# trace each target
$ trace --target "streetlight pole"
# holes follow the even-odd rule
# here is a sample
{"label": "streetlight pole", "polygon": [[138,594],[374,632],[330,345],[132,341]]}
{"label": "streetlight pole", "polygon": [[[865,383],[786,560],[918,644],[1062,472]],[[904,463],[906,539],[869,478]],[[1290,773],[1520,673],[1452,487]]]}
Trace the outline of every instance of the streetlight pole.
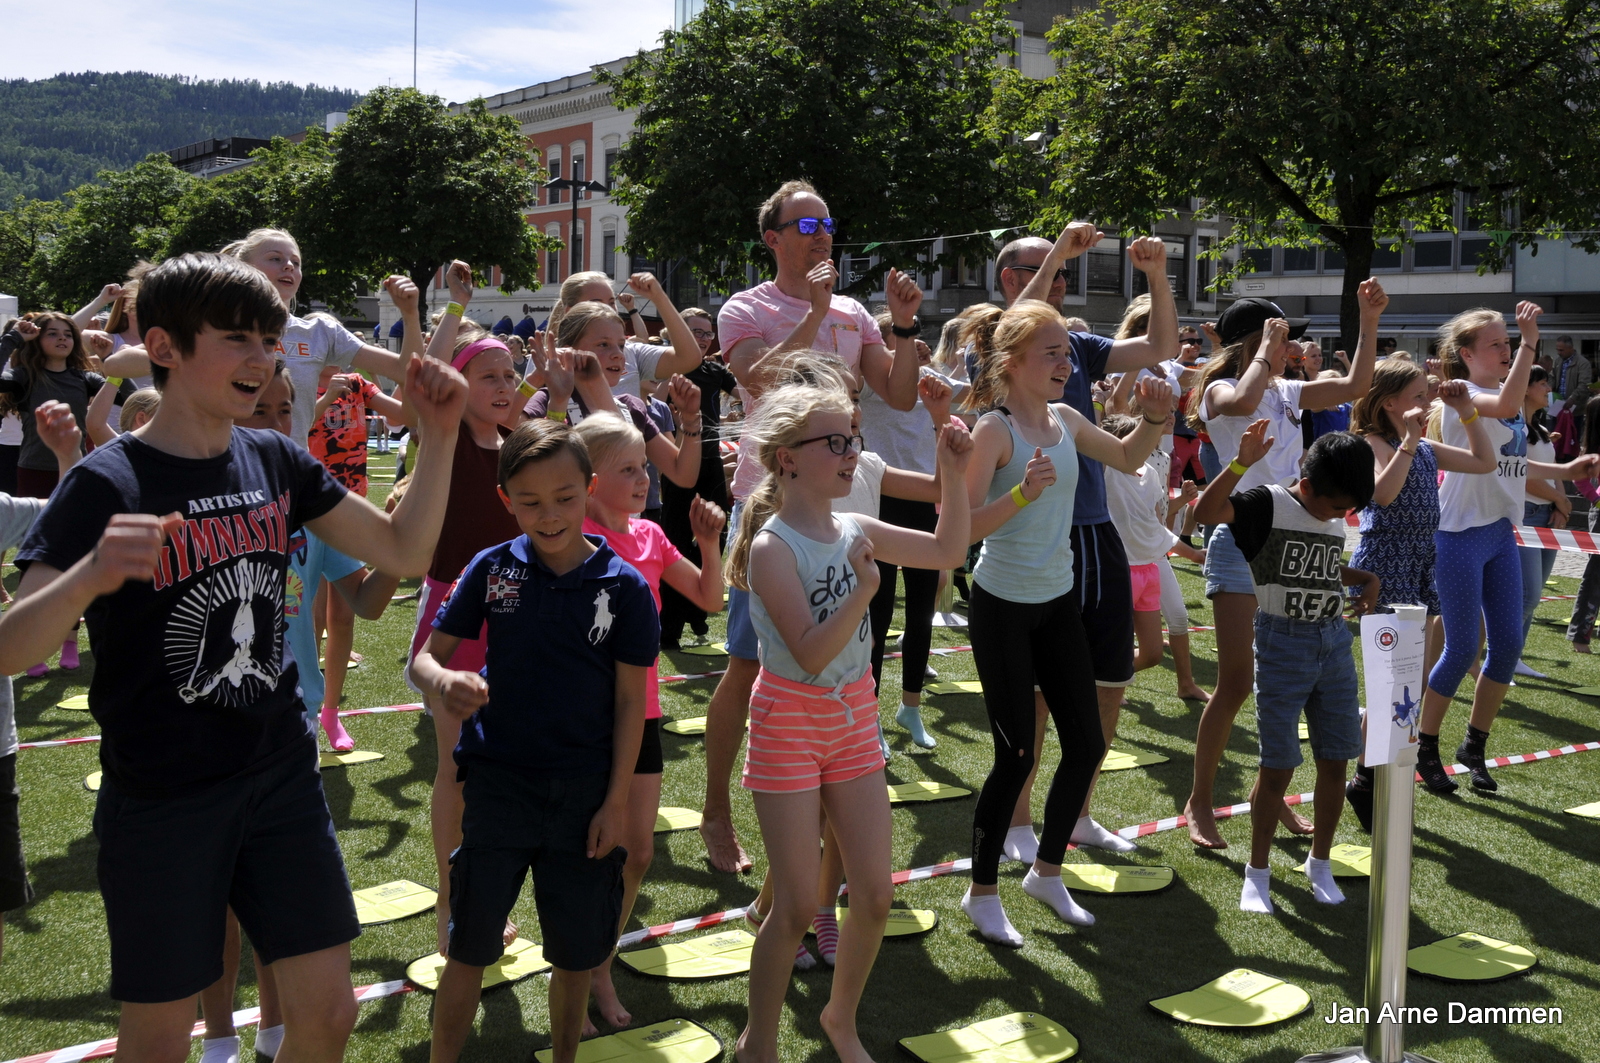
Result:
{"label": "streetlight pole", "polygon": [[551,192],[569,188],[572,192],[572,214],[569,245],[569,275],[580,271],[580,258],[576,232],[578,222],[579,192],[585,190],[605,194],[609,194],[609,185],[603,182],[556,178],[545,183],[544,187]]}

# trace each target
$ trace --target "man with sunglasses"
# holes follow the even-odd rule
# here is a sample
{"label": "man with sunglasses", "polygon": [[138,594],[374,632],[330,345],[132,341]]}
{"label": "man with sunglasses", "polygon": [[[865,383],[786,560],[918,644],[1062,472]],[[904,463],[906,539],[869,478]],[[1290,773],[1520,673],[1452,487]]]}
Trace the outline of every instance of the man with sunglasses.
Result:
{"label": "man with sunglasses", "polygon": [[[1133,679],[1134,644],[1131,575],[1122,541],[1111,521],[1106,499],[1103,465],[1080,454],[1071,535],[1075,587],[1093,662],[1102,727],[1108,745],[1114,736],[1124,689]],[[1146,275],[1151,298],[1148,328],[1143,336],[1116,341],[1090,333],[1069,332],[1072,372],[1065,386],[1064,401],[1093,422],[1092,385],[1109,374],[1137,372],[1169,359],[1178,348],[1177,307],[1166,274],[1166,244],[1156,236],[1130,240],[1126,251],[1131,264]],[[1003,247],[996,260],[997,272],[1008,306],[1023,300],[1041,300],[1058,309],[1066,293],[1066,261],[1084,254],[1104,236],[1090,223],[1070,223],[1054,243],[1039,237],[1021,238]],[[1135,848],[1090,819],[1087,800],[1071,842],[1124,851]],[[1024,793],[1013,826],[1030,824]],[[1021,847],[1013,853],[1008,839],[1007,855],[1031,862],[1035,854]],[[1038,697],[1040,714],[1047,711]]]}
{"label": "man with sunglasses", "polygon": [[[777,265],[776,277],[730,297],[719,313],[717,331],[731,371],[757,407],[767,366],[789,351],[814,350],[835,355],[894,409],[911,410],[917,401],[918,359],[915,344],[922,293],[916,278],[891,270],[886,282],[887,304],[893,315],[891,350],[870,312],[856,300],[833,292],[839,276],[831,257],[835,224],[814,186],[798,180],[784,183],[758,210],[758,228]],[[739,844],[731,822],[730,777],[744,731],[751,691],[759,669],[756,637],[749,621],[748,593],[730,587],[728,606],[728,666],[708,707],[706,739],[707,787],[701,830],[713,866],[724,871],[745,871],[752,865]],[[763,473],[752,444],[742,439],[732,487],[734,505],[727,528],[731,542],[742,514],[742,499],[759,484]]]}

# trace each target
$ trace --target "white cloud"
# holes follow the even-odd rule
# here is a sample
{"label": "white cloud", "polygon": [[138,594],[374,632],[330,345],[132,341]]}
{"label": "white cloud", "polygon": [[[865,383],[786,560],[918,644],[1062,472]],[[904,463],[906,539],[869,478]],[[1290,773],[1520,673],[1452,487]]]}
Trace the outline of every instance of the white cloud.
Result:
{"label": "white cloud", "polygon": [[[413,71],[413,4],[400,0],[282,0],[269,8],[230,0],[148,0],[132,6],[121,0],[83,0],[66,21],[52,5],[14,5],[6,17],[9,40],[51,40],[49,49],[7,49],[4,77],[44,78],[61,72],[139,70],[204,78],[251,78],[366,90],[382,84],[410,85]],[[418,0],[417,87],[455,102],[572,74],[655,44],[672,19],[673,0],[541,0],[531,3],[508,0]]]}

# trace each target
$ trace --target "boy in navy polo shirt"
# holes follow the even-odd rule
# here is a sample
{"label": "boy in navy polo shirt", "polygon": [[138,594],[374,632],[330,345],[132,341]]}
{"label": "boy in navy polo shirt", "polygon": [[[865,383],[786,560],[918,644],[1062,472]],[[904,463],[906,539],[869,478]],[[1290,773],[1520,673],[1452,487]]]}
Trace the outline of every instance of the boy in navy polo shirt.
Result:
{"label": "boy in navy polo shirt", "polygon": [[284,1017],[283,1059],[339,1059],[356,1018],[348,944],[360,931],[292,665],[283,656],[285,574],[291,535],[305,525],[330,544],[403,576],[425,572],[442,523],[466,383],[446,364],[411,362],[405,392],[418,413],[424,444],[411,490],[391,516],[345,490],[308,453],[277,433],[239,428],[274,372],[273,347],[288,315],[271,281],[242,262],[213,255],[186,255],[166,260],[143,277],[136,312],[162,403],[150,422],[97,449],[63,479],[17,555],[24,574],[16,603],[0,620],[0,671],[16,672],[56,647],[80,616],[86,618],[97,666],[88,699],[101,731],[102,786],[97,798],[98,876],[110,933],[112,998],[122,1002],[117,1055],[128,1061],[186,1060],[198,994],[222,975],[226,913],[230,906],[276,979]]}
{"label": "boy in navy polo shirt", "polygon": [[[463,841],[452,859],[448,961],[435,996],[432,1062],[451,1063],[458,1058],[476,1014],[483,969],[503,955],[502,929],[531,868],[545,957],[554,967],[549,1002],[554,1063],[573,1063],[583,1025],[592,972],[615,947],[627,852],[618,846],[644,726],[646,675],[658,652],[659,622],[649,585],[601,540],[581,533],[593,471],[583,442],[568,426],[545,419],[524,422],[503,442],[499,462],[500,495],[525,534],[475,556],[452,588],[434,620],[435,630],[411,666],[412,681],[465,723],[454,755],[464,784]],[[487,662],[482,674],[443,668],[461,640],[476,637],[487,622]]]}

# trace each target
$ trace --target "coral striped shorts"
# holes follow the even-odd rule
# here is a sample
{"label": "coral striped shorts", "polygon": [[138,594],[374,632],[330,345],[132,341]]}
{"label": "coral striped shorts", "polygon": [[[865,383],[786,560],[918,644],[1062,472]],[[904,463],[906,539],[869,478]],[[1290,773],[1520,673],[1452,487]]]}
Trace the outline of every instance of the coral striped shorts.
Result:
{"label": "coral striped shorts", "polygon": [[764,792],[797,792],[816,789],[825,784],[846,782],[879,770],[885,765],[879,742],[877,690],[869,669],[856,680],[836,690],[799,683],[775,675],[762,668],[754,685],[750,705],[750,731],[742,781],[743,788]]}

